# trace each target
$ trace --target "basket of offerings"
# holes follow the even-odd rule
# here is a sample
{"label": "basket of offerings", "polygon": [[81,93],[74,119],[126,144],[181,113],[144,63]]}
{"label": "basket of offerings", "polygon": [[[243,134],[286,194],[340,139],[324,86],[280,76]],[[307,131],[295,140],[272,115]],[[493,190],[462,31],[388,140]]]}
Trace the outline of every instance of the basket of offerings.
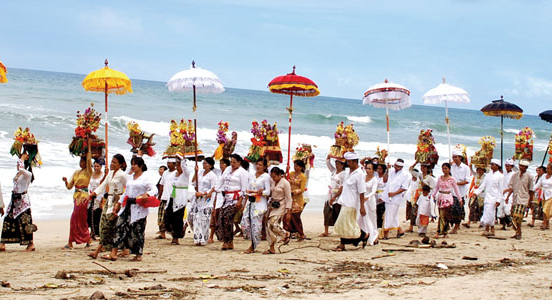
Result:
{"label": "basket of offerings", "polygon": [[97,112],[93,107],[93,104],[82,113],[77,110],[77,115],[75,134],[68,148],[70,153],[75,156],[81,156],[85,154],[88,148],[88,140],[90,140],[92,157],[97,159],[104,156],[105,142],[94,134],[100,126],[101,117],[101,113]]}
{"label": "basket of offerings", "polygon": [[534,133],[532,129],[528,127],[524,127],[515,137],[515,159],[520,160],[524,159],[525,160],[532,161],[533,153],[533,137]]}
{"label": "basket of offerings", "polygon": [[342,159],[345,153],[354,151],[353,147],[359,144],[359,138],[357,134],[354,129],[353,124],[349,124],[345,126],[343,121],[337,125],[335,133],[334,132],[335,143],[330,150],[330,157],[338,159]]}
{"label": "basket of offerings", "polygon": [[435,141],[430,128],[426,130],[421,130],[419,136],[418,135],[417,149],[415,153],[415,160],[423,164],[427,164],[431,165],[431,167],[435,166],[438,162],[439,156],[435,147]]}
{"label": "basket of offerings", "polygon": [[474,156],[471,157],[471,164],[477,167],[486,168],[490,165],[491,160],[493,157],[493,152],[496,145],[496,141],[494,137],[490,136],[487,136],[480,138],[479,143],[481,145],[481,149],[475,152]]}
{"label": "basket of offerings", "polygon": [[137,153],[140,149],[144,153],[151,157],[155,156],[155,152],[152,146],[156,145],[152,141],[154,134],[148,134],[142,131],[138,123],[133,121],[126,124],[129,131],[129,137],[127,143],[132,146],[131,151],[133,153]]}

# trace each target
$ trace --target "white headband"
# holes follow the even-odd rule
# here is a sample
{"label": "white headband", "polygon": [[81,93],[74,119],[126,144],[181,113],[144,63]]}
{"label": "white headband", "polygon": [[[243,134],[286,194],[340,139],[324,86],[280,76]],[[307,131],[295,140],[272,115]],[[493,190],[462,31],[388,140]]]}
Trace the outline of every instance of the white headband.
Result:
{"label": "white headband", "polygon": [[404,165],[404,163],[400,161],[397,160],[395,163],[396,166],[403,167]]}

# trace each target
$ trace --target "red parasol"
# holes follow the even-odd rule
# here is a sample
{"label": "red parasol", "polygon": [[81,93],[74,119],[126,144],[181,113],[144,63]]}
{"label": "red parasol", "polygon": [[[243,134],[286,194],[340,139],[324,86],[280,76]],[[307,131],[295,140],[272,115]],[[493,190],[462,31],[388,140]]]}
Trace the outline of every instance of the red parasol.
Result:
{"label": "red parasol", "polygon": [[293,96],[311,97],[318,96],[320,92],[317,85],[313,81],[308,78],[301,76],[295,75],[295,66],[293,66],[293,72],[283,76],[279,76],[273,79],[268,85],[270,92],[280,94],[290,95],[290,107],[288,108],[289,114],[288,146],[286,174],[289,174],[290,162],[291,136],[291,129],[293,106]]}

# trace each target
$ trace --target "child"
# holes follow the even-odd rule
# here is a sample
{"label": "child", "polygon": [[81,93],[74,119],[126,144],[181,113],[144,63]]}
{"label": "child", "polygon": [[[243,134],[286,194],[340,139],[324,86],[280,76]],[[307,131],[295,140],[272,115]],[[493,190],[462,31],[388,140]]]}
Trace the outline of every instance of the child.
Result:
{"label": "child", "polygon": [[434,217],[432,213],[434,210],[434,203],[429,197],[430,191],[430,187],[427,185],[423,185],[422,189],[422,193],[417,200],[418,210],[417,212],[418,214],[416,221],[416,223],[419,229],[418,230],[420,236],[425,236],[427,232],[427,225],[428,227],[430,217]]}
{"label": "child", "polygon": [[411,173],[412,173],[412,177],[409,183],[409,187],[404,195],[404,199],[406,200],[406,220],[409,221],[409,228],[404,232],[413,232],[413,226],[415,225],[416,219],[417,207],[415,198],[418,186],[418,177],[421,175],[417,169],[413,169]]}

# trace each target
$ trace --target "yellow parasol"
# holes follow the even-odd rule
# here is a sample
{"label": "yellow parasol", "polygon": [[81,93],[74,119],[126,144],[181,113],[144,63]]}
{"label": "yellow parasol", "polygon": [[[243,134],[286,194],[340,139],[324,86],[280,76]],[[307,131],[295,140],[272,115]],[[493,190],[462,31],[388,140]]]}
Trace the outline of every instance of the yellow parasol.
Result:
{"label": "yellow parasol", "polygon": [[106,166],[108,166],[108,94],[113,93],[118,95],[122,95],[128,92],[132,93],[131,82],[129,78],[123,73],[109,68],[108,65],[108,60],[106,59],[104,68],[89,73],[83,81],[82,85],[85,91],[104,92],[105,96],[105,113],[104,117],[105,131],[105,143],[106,147],[105,160]]}
{"label": "yellow parasol", "polygon": [[0,61],[0,83],[7,83],[8,81],[6,74],[7,73],[7,69],[4,64]]}

